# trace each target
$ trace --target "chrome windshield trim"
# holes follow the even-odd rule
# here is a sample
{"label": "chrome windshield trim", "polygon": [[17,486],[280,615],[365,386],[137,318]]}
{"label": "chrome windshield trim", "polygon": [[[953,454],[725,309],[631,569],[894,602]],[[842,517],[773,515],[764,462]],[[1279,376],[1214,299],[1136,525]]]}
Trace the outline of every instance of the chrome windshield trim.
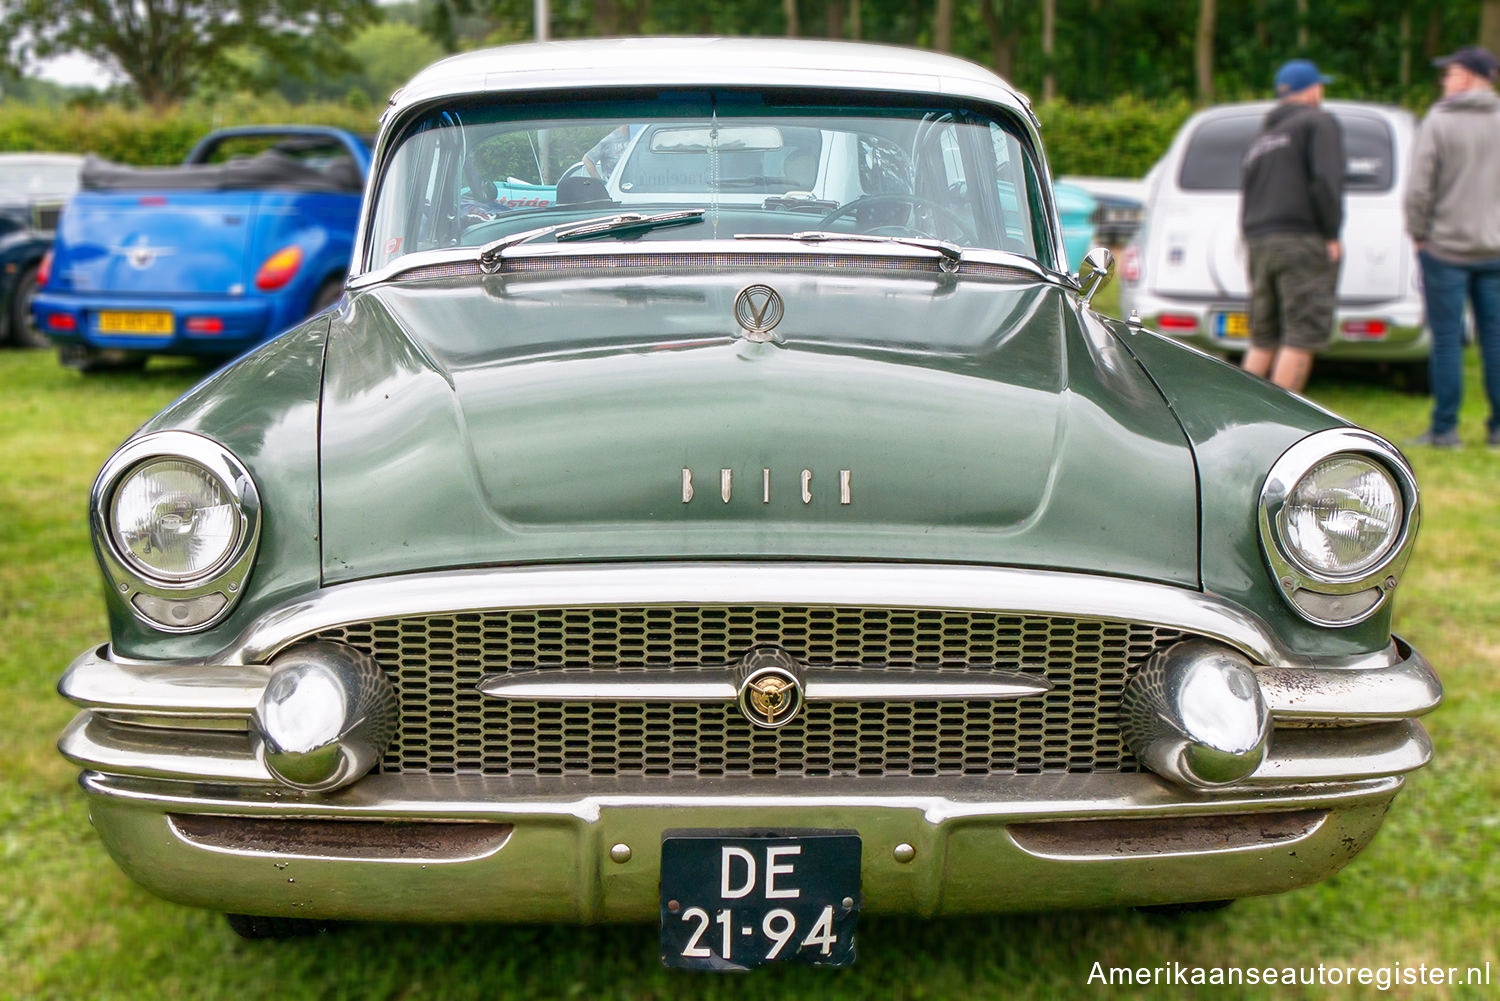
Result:
{"label": "chrome windshield trim", "polygon": [[[944,253],[935,247],[896,241],[798,241],[792,233],[782,236],[769,234],[751,239],[739,237],[715,240],[662,240],[643,244],[632,242],[617,246],[594,242],[561,244],[528,244],[523,240],[503,246],[505,262],[567,258],[620,256],[701,257],[706,254],[763,258],[768,252],[785,256],[790,264],[805,260],[809,266],[819,266],[830,256],[867,256],[873,259],[903,259],[929,262],[946,260]],[[483,271],[477,255],[484,249],[470,246],[409,253],[380,268],[350,278],[347,287],[353,291],[396,280],[409,272],[443,266],[472,266],[478,277]],[[1014,269],[1063,288],[1076,289],[1076,282],[1067,274],[1050,271],[1031,258],[1003,250],[962,248],[963,263],[955,273],[939,270],[939,274],[965,275],[964,265],[986,265]],[[547,233],[554,228],[542,227],[515,234],[528,240]]]}
{"label": "chrome windshield trim", "polygon": [[704,605],[763,605],[908,607],[1063,616],[1160,625],[1220,640],[1246,654],[1257,665],[1314,667],[1307,657],[1288,648],[1260,618],[1221,598],[1177,586],[1064,572],[960,565],[856,563],[834,561],[773,563],[677,562],[634,564],[591,564],[445,571],[378,578],[335,585],[270,610],[211,660],[229,665],[261,663],[294,640],[331,628],[376,619],[508,608]]}
{"label": "chrome windshield trim", "polygon": [[[695,701],[734,702],[739,692],[732,678],[737,665],[725,665],[719,678],[711,667],[684,677],[682,672],[599,669],[569,675],[550,670],[485,675],[477,686],[486,697],[518,701],[592,702],[599,700],[658,702]],[[834,668],[806,669],[803,684],[807,701],[939,701],[977,699],[1012,699],[1045,694],[1055,687],[1044,678],[1006,671],[986,671],[981,675],[966,675],[928,670],[902,670],[884,674],[865,669]]]}

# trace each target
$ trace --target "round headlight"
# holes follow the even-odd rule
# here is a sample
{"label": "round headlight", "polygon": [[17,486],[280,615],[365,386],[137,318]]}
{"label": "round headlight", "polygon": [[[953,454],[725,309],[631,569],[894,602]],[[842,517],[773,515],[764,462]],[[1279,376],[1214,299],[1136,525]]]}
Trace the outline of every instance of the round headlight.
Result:
{"label": "round headlight", "polygon": [[1348,577],[1369,570],[1386,556],[1401,536],[1404,512],[1401,491],[1393,475],[1380,464],[1358,455],[1335,455],[1313,465],[1290,492],[1280,515],[1290,556],[1314,574],[1332,577]]}
{"label": "round headlight", "polygon": [[188,581],[204,576],[218,568],[233,552],[241,530],[240,511],[226,486],[202,465],[186,459],[161,457],[142,463],[121,481],[114,493],[109,512],[109,526],[119,553],[139,572],[151,578],[169,581]]}

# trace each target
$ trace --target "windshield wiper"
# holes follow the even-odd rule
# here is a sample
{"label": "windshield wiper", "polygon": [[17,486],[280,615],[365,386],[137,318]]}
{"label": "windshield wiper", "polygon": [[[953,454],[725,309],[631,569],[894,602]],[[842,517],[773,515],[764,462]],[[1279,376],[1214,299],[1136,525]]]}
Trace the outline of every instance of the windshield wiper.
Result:
{"label": "windshield wiper", "polygon": [[919,247],[937,252],[943,259],[943,270],[948,271],[955,269],[962,259],[962,248],[951,242],[934,238],[891,236],[855,233],[841,233],[830,231],[804,231],[790,234],[761,233],[735,234],[734,239],[759,240],[789,240],[808,243],[835,242],[859,242],[896,244]]}
{"label": "windshield wiper", "polygon": [[639,213],[623,213],[605,219],[589,221],[558,231],[555,238],[558,242],[577,241],[612,235],[640,234],[654,229],[694,224],[702,221],[707,210],[699,208],[650,215]]}
{"label": "windshield wiper", "polygon": [[615,214],[579,221],[560,223],[524,231],[500,238],[481,247],[477,258],[483,271],[492,274],[498,271],[506,250],[552,234],[558,242],[588,239],[611,234],[642,233],[657,228],[692,224],[701,221],[706,211],[701,208],[653,215],[634,213]]}

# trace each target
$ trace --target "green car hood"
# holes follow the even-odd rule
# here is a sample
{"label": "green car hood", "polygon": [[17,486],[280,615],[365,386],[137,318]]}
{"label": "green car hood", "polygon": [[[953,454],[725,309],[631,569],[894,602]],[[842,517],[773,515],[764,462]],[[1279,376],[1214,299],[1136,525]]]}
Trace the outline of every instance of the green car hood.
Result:
{"label": "green car hood", "polygon": [[[1137,362],[1092,315],[1080,315],[1070,293],[1043,283],[830,270],[649,274],[613,272],[454,278],[383,285],[353,296],[329,330],[320,431],[323,575],[326,584],[393,573],[468,566],[584,560],[714,558],[819,558],[942,561],[1080,570],[1199,586],[1197,485],[1191,450],[1177,422]],[[733,316],[736,293],[757,282],[773,285],[786,302],[777,344],[745,341]]]}

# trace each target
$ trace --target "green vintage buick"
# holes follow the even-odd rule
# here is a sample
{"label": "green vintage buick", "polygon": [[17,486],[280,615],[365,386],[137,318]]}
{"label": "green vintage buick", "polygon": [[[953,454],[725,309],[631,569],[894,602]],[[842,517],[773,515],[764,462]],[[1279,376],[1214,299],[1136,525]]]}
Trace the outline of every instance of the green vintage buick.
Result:
{"label": "green vintage buick", "polygon": [[[246,936],[288,934],[325,920],[659,922],[664,962],[702,969],[851,961],[857,916],[1213,902],[1304,886],[1334,873],[1369,842],[1404,778],[1431,754],[1419,717],[1442,697],[1429,665],[1390,631],[1391,605],[1418,527],[1417,486],[1399,451],[1333,415],[1088,304],[1110,266],[1102,250],[1069,273],[1036,120],[1024,98],[978,67],[938,54],[844,44],[681,39],[543,44],[456,56],[416,76],[384,113],[354,262],[340,303],[205,381],[127,441],[98,476],[91,511],[112,636],[71,664],[59,690],[82,709],[62,737],[105,845],[128,875],[168,899],[223,911]],[[556,193],[520,203],[501,194],[524,184]]]}

